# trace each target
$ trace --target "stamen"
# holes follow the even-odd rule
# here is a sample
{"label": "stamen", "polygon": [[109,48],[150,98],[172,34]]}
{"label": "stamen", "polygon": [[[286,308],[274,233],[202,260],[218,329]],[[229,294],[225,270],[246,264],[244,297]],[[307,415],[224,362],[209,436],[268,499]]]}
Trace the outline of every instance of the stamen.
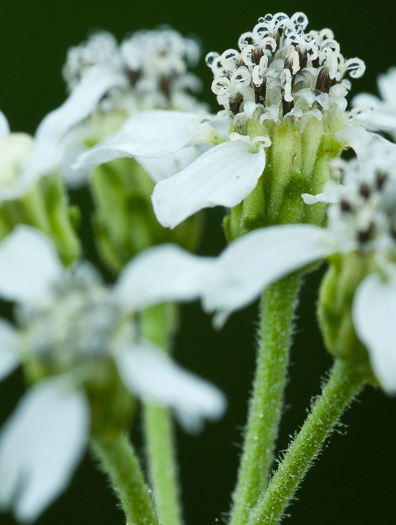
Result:
{"label": "stamen", "polygon": [[[308,22],[307,15],[298,11],[290,18],[284,13],[269,14],[260,18],[252,30],[241,34],[238,43],[240,51],[230,49],[224,52],[219,59],[219,55],[212,53],[208,55],[207,62],[213,73],[215,78],[223,78],[231,83],[231,88],[227,91],[224,84],[213,84],[213,89],[218,96],[220,90],[224,96],[219,101],[233,118],[235,111],[239,107],[238,113],[245,112],[245,103],[255,102],[264,106],[264,112],[268,112],[270,106],[276,104],[283,108],[282,119],[294,108],[300,92],[315,89],[314,98],[319,104],[318,109],[322,114],[328,111],[343,112],[346,106],[345,98],[350,87],[343,78],[345,72],[350,70],[350,74],[354,79],[361,75],[364,65],[362,61],[355,59],[345,61],[340,52],[340,46],[329,29],[305,32]],[[241,67],[246,69],[241,78],[235,74]],[[330,90],[337,84],[342,84],[342,89]],[[237,92],[243,96],[242,102],[235,98]],[[297,105],[298,110],[307,113],[307,108],[302,109]],[[266,118],[261,112],[260,119],[265,122]],[[241,118],[250,119],[248,112]],[[265,105],[267,96],[269,107]],[[313,113],[306,118],[314,118]]]}

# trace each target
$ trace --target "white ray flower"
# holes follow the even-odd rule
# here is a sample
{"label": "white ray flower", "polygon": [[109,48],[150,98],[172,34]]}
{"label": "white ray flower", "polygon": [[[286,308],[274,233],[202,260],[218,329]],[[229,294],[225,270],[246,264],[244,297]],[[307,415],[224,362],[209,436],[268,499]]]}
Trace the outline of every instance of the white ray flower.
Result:
{"label": "white ray flower", "polygon": [[[265,168],[265,155],[272,155],[271,170],[280,170],[279,177],[290,181],[297,172],[303,175],[307,186],[315,187],[316,159],[322,149],[334,151],[334,158],[346,144],[357,145],[361,139],[358,135],[343,135],[354,123],[349,121],[345,109],[347,104],[345,98],[350,88],[350,82],[344,78],[347,70],[354,79],[364,74],[365,65],[360,59],[345,60],[340,52],[340,47],[330,30],[304,32],[308,22],[304,13],[296,13],[290,18],[282,12],[259,19],[253,31],[242,35],[239,41],[240,50],[229,49],[222,54],[209,53],[206,60],[214,75],[212,89],[224,109],[221,113],[229,117],[228,143],[217,145],[173,177],[159,181],[154,190],[153,203],[158,220],[164,226],[172,228],[200,209],[217,205],[234,206],[243,201],[256,186]],[[112,158],[136,155],[137,141],[132,134],[120,133],[92,150],[79,160],[78,164],[98,165],[102,151]],[[147,117],[147,129],[152,128],[152,137],[143,155],[156,156],[159,150],[157,129],[161,129],[166,125],[172,126],[175,136],[185,135],[181,115],[167,116],[157,112]],[[159,145],[165,141],[170,149],[170,137],[164,136]],[[204,137],[215,145],[222,140]],[[259,140],[263,146],[254,148],[252,144]],[[139,125],[143,127],[146,116],[142,115]],[[291,133],[287,134],[283,126],[289,126]],[[277,184],[278,173],[271,178]],[[180,148],[180,141],[175,140],[174,145]],[[361,135],[365,130],[358,128]],[[234,140],[236,132],[239,140]]]}
{"label": "white ray flower", "polygon": [[[101,161],[100,157],[93,163],[79,162],[79,166],[71,167],[78,155],[85,151],[87,146],[100,142],[119,129],[125,120],[146,110],[161,109],[168,109],[198,113],[207,110],[206,105],[199,102],[194,95],[201,90],[201,84],[198,78],[188,71],[188,67],[195,66],[200,58],[200,45],[196,40],[186,37],[166,26],[153,30],[144,30],[133,33],[119,45],[113,35],[104,31],[95,32],[86,42],[69,50],[63,73],[70,91],[74,90],[81,80],[94,65],[105,65],[124,78],[122,83],[109,89],[97,106],[97,110],[87,122],[79,129],[70,134],[66,141],[69,153],[67,159],[63,166],[63,176],[70,187],[77,187],[86,183],[91,164],[96,165],[107,161]],[[156,181],[174,174],[197,157],[201,152],[200,147],[190,146],[188,153],[176,151],[187,144],[171,147],[171,153],[159,153],[154,156],[161,156],[161,162],[150,158],[139,159],[133,147],[133,153],[123,154],[123,146],[137,128],[134,120],[121,130],[119,146],[112,155],[108,156],[110,160],[124,156],[134,156],[142,164],[149,175]],[[111,138],[104,146],[105,151],[113,146],[114,142]],[[165,134],[171,132],[171,127],[166,126]],[[143,129],[138,136],[147,132]],[[172,135],[166,140],[171,141]]]}
{"label": "white ray flower", "polygon": [[[17,303],[16,316],[18,329],[5,321],[0,322],[0,377],[4,378],[20,365],[34,364],[35,386],[28,391],[0,434],[0,507],[4,510],[11,509],[20,521],[31,522],[65,489],[87,444],[90,426],[97,424],[89,409],[93,393],[100,389],[110,400],[116,384],[121,383],[126,393],[141,397],[155,404],[170,407],[186,429],[192,431],[200,428],[203,418],[217,419],[225,410],[225,397],[216,387],[181,368],[151,343],[141,338],[135,328],[134,316],[141,308],[162,302],[190,300],[199,297],[203,280],[213,264],[213,260],[201,258],[186,253],[176,246],[166,245],[144,252],[127,265],[113,289],[105,286],[94,269],[87,263],[80,263],[65,271],[48,239],[38,231],[26,226],[20,226],[0,244],[0,296]],[[116,407],[119,411],[119,386]]]}
{"label": "white ray flower", "polygon": [[360,122],[368,129],[374,131],[381,131],[389,133],[395,141],[396,137],[396,68],[394,67],[389,69],[387,73],[378,76],[377,81],[380,98],[367,93],[363,93],[353,98],[352,103],[356,111],[356,119]]}
{"label": "white ray flower", "polygon": [[39,125],[34,140],[26,134],[18,133],[9,133],[8,123],[2,113],[0,120],[0,203],[17,198],[28,192],[37,180],[58,170],[65,152],[63,139],[70,130],[90,114],[104,94],[112,87],[120,83],[120,78],[112,72],[109,68],[97,66],[90,71],[78,87],[70,96],[63,105],[48,114]]}
{"label": "white ray flower", "polygon": [[[360,340],[366,345],[373,371],[384,389],[389,393],[396,394],[396,352],[394,346],[395,335],[396,300],[396,146],[382,139],[382,141],[374,140],[372,146],[368,148],[364,157],[344,163],[343,183],[339,188],[338,197],[328,208],[328,227],[324,228],[305,224],[268,227],[245,235],[233,242],[217,260],[210,280],[205,280],[204,303],[206,310],[217,312],[216,322],[221,325],[232,311],[242,308],[258,297],[265,287],[292,272],[332,254],[340,254],[334,266],[340,268],[349,263],[348,257],[354,257],[346,285],[353,287],[348,297],[353,297],[352,314],[355,331]],[[336,289],[342,286],[337,277],[331,286]],[[355,260],[362,261],[358,266]]]}

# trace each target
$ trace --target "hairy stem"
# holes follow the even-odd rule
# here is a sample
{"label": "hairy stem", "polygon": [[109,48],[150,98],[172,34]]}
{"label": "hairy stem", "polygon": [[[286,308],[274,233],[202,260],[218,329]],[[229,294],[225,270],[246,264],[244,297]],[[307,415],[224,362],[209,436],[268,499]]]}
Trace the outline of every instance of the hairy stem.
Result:
{"label": "hairy stem", "polygon": [[145,483],[139,463],[133,448],[126,436],[121,433],[114,436],[103,436],[92,439],[92,449],[99,460],[103,469],[107,474],[120,501],[127,520],[128,525],[158,525],[159,523],[156,517],[153,504],[150,497],[149,490]]}
{"label": "hairy stem", "polygon": [[[161,525],[180,525],[182,521],[178,476],[174,438],[174,431],[172,418],[167,408],[154,406],[145,402],[144,407],[144,425],[149,471],[151,481],[158,514]],[[175,321],[173,305],[158,305],[146,309],[142,315],[142,332],[144,337],[159,346],[166,352],[169,347],[169,343],[174,327]]]}
{"label": "hairy stem", "polygon": [[300,282],[301,274],[293,274],[267,288],[262,297],[261,308],[261,318],[258,341],[259,345],[257,357],[256,373],[249,408],[249,412],[236,488],[233,494],[233,506],[230,525],[241,525],[248,522],[249,513],[256,504],[260,494],[267,486],[271,466],[273,461],[275,442],[278,435],[279,423],[282,411],[283,399],[293,324],[293,319]]}
{"label": "hairy stem", "polygon": [[285,510],[307,472],[318,455],[326,439],[339,421],[341,415],[353,399],[361,390],[365,383],[367,375],[367,366],[354,366],[345,361],[337,360],[334,366],[329,379],[323,390],[322,395],[317,397],[312,407],[311,412],[300,431],[289,447],[284,457],[272,479],[266,491],[262,493],[256,507],[251,514],[249,525],[274,525],[280,522]]}

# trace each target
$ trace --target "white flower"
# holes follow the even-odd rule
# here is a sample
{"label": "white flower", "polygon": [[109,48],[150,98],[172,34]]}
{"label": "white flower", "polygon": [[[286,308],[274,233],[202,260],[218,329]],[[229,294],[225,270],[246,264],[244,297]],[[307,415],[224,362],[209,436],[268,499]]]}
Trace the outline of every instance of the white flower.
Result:
{"label": "white flower", "polygon": [[[200,46],[194,39],[186,38],[167,26],[154,30],[144,30],[131,34],[119,46],[111,33],[101,31],[94,34],[84,43],[69,50],[67,60],[63,71],[69,90],[73,91],[94,65],[105,65],[113,69],[124,80],[120,84],[109,89],[97,105],[97,111],[79,128],[70,133],[65,142],[69,154],[62,166],[62,174],[69,187],[77,187],[86,184],[91,166],[95,166],[102,162],[85,161],[85,156],[71,169],[71,165],[80,154],[86,150],[88,144],[98,142],[117,130],[127,118],[133,117],[120,132],[104,142],[105,152],[115,144],[118,137],[120,143],[112,155],[105,157],[109,160],[123,156],[134,156],[154,181],[169,177],[189,164],[204,150],[201,146],[189,146],[183,151],[179,151],[182,146],[175,144],[170,153],[154,152],[154,157],[144,155],[141,159],[136,153],[132,145],[132,153],[123,151],[124,144],[128,144],[130,134],[133,138],[139,121],[133,118],[144,110],[162,109],[179,110],[196,113],[206,111],[206,105],[199,102],[190,92],[195,93],[201,89],[200,80],[186,69],[190,66],[195,66],[200,58]],[[165,133],[171,133],[168,142],[173,138],[170,126],[166,126]],[[146,133],[144,129],[138,135],[137,140],[142,142],[142,136]],[[154,140],[146,135],[145,140]]]}
{"label": "white flower", "polygon": [[0,297],[17,303],[16,317],[20,330],[5,321],[0,321],[0,377],[4,378],[20,364],[34,362],[45,369],[47,378],[39,381],[25,395],[0,434],[0,508],[13,510],[18,520],[32,522],[65,488],[84,450],[89,436],[90,412],[85,387],[96,381],[98,369],[113,371],[113,362],[127,390],[153,403],[170,407],[187,430],[193,431],[200,427],[203,418],[215,419],[221,416],[225,408],[225,398],[217,388],[181,368],[151,343],[141,338],[136,330],[133,315],[143,308],[160,302],[190,300],[199,296],[203,279],[213,264],[213,260],[200,258],[186,253],[176,246],[164,245],[143,253],[126,266],[112,290],[105,286],[91,265],[81,263],[65,270],[48,239],[38,231],[26,226],[20,226],[0,244]]}
{"label": "white flower", "polygon": [[183,37],[180,33],[166,26],[153,30],[142,30],[131,34],[119,45],[113,35],[106,31],[99,31],[90,36],[86,42],[69,49],[63,71],[63,75],[69,91],[73,91],[87,72],[95,65],[105,65],[124,77],[123,84],[110,90],[100,104],[100,109],[105,112],[120,109],[126,110],[129,115],[145,109],[158,108],[175,108],[187,111],[195,111],[199,106],[197,101],[189,92],[198,92],[201,88],[201,82],[196,76],[189,72],[187,68],[197,66],[201,53],[200,45],[195,39]]}
{"label": "white flower", "polygon": [[360,160],[355,159],[344,164],[343,183],[339,188],[338,196],[334,200],[334,193],[324,201],[332,200],[328,210],[328,225],[326,229],[306,224],[272,226],[247,234],[233,242],[217,260],[210,280],[205,280],[204,304],[207,311],[217,311],[217,323],[221,325],[232,312],[255,300],[265,287],[292,272],[334,253],[345,254],[356,252],[367,261],[367,274],[359,284],[354,297],[352,314],[356,334],[366,346],[373,370],[385,390],[396,395],[396,353],[394,345],[395,338],[396,294],[396,146],[382,139],[374,141]]}
{"label": "white flower", "polygon": [[396,68],[389,69],[386,74],[379,75],[377,81],[379,94],[381,98],[375,96],[367,93],[363,93],[353,98],[352,104],[355,108],[357,120],[368,129],[374,131],[381,131],[389,133],[396,139]]}
{"label": "white flower", "polygon": [[73,93],[62,106],[48,114],[39,125],[34,140],[25,134],[9,132],[8,123],[2,113],[0,119],[0,203],[17,198],[25,194],[38,179],[57,171],[65,154],[63,140],[68,131],[88,116],[106,91],[120,82],[119,78],[107,68],[98,66],[92,69]]}
{"label": "white flower", "polygon": [[[308,19],[303,13],[296,13],[290,18],[282,12],[259,19],[253,31],[242,35],[239,41],[240,50],[229,49],[222,54],[208,53],[207,62],[214,75],[212,89],[225,109],[221,114],[229,117],[230,130],[227,143],[215,146],[174,176],[158,181],[153,194],[154,209],[160,224],[172,228],[200,209],[219,205],[232,207],[243,201],[254,189],[265,168],[265,151],[277,137],[278,131],[284,123],[295,123],[302,135],[310,119],[320,123],[320,129],[312,132],[315,140],[330,132],[336,140],[348,145],[359,141],[356,132],[351,142],[349,135],[343,133],[357,128],[345,113],[347,95],[351,83],[343,78],[348,70],[354,79],[364,74],[365,65],[360,59],[345,60],[330,30],[304,32]],[[187,135],[180,113],[172,117],[155,111],[150,117],[143,115],[136,127],[147,128],[147,145],[144,151],[145,158],[157,156],[161,144],[166,143],[169,150],[173,149],[171,134],[175,134],[174,147],[180,147],[180,136],[185,136],[185,145],[191,144],[189,137],[193,134],[193,119]],[[99,165],[101,152],[112,158],[137,155],[136,146],[141,144],[130,133],[123,132],[100,144],[79,159],[77,165]],[[174,130],[161,137],[160,131],[166,126]],[[221,140],[212,138],[211,143],[216,144]],[[201,137],[203,143],[211,138]],[[236,131],[239,140],[233,140]],[[199,122],[195,122],[197,135]]]}

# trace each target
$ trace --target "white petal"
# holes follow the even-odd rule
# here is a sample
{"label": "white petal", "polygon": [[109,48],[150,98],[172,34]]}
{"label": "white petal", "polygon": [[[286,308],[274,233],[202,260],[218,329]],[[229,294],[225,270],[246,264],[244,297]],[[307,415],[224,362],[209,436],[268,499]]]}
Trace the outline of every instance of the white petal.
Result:
{"label": "white petal", "polygon": [[7,137],[10,133],[10,129],[8,121],[3,112],[0,111],[0,138]]}
{"label": "white petal", "polygon": [[251,145],[241,141],[234,141],[220,144],[202,155],[188,167],[174,176],[160,182],[156,185],[152,198],[155,212],[159,221],[163,226],[173,228],[190,216],[204,208],[220,205],[227,207],[234,207],[250,194],[255,187],[265,168],[265,153],[264,148],[260,147],[258,152],[251,153]]}
{"label": "white petal", "polygon": [[363,93],[358,95],[353,98],[351,103],[353,107],[366,108],[375,108],[381,105],[382,104],[381,100],[377,97],[373,95],[367,93]]}
{"label": "white petal", "polygon": [[232,312],[245,306],[257,298],[262,291],[270,284],[292,272],[329,254],[334,251],[334,245],[326,230],[312,225],[301,224],[275,226],[257,230],[238,239],[229,246],[217,260],[210,277],[205,280],[204,301],[204,306],[207,311],[217,311],[216,325],[221,325]]}
{"label": "white petal", "polygon": [[87,150],[85,143],[86,137],[88,132],[84,123],[72,129],[62,140],[62,155],[59,164],[59,170],[63,180],[68,188],[75,189],[85,186],[89,178],[89,171],[82,168],[77,170],[72,167],[79,156]]}
{"label": "white petal", "polygon": [[207,129],[207,125],[201,124],[201,117],[195,113],[187,113],[176,111],[150,111],[137,114],[128,120],[118,132],[81,155],[74,166],[77,170],[81,168],[89,169],[118,158],[127,157],[159,157],[168,155],[192,143]]}
{"label": "white petal", "polygon": [[203,283],[214,263],[214,259],[207,257],[201,257],[188,253],[176,245],[168,244],[163,244],[147,250],[140,254],[127,264],[114,288],[114,292],[117,300],[125,309],[138,310],[153,304],[171,301],[186,301],[193,300],[199,297],[201,292]]}
{"label": "white petal", "polygon": [[396,84],[396,67],[391,67],[386,74],[379,75],[377,81],[380,94],[384,101],[389,102],[395,105],[396,101],[396,96],[395,92]]}
{"label": "white petal", "polygon": [[39,178],[54,171],[58,168],[63,152],[61,140],[70,129],[83,120],[93,111],[104,94],[113,86],[121,83],[124,80],[109,68],[102,66],[95,66],[90,69],[77,87],[63,105],[46,116],[37,129],[34,147],[23,175],[23,181],[26,187]]}
{"label": "white petal", "polygon": [[359,122],[369,130],[373,131],[396,132],[396,117],[394,109],[393,112],[393,116],[390,108],[384,105],[383,107],[359,114],[356,118]]}
{"label": "white petal", "polygon": [[396,282],[384,282],[377,274],[371,274],[360,284],[356,292],[353,304],[353,317],[356,333],[367,348],[374,373],[386,391],[391,394],[396,394]]}
{"label": "white petal", "polygon": [[136,159],[150,176],[154,182],[158,182],[169,177],[174,175],[185,168],[204,152],[212,146],[209,145],[192,145],[179,150],[169,155],[161,157],[136,157]]}
{"label": "white petal", "polygon": [[315,195],[305,193],[301,195],[302,198],[305,204],[310,205],[321,202],[329,204],[330,203],[338,203],[340,196],[340,192],[342,188],[342,185],[333,183],[334,182],[330,182],[325,185],[324,191]]}
{"label": "white petal", "polygon": [[174,410],[181,424],[189,431],[198,431],[204,418],[215,420],[222,416],[226,407],[226,401],[224,395],[215,386],[180,367],[164,354],[162,350],[147,342],[141,342],[132,347],[124,346],[119,348],[116,357],[119,372],[126,386],[133,393],[155,404],[168,407]]}
{"label": "white petal", "polygon": [[335,133],[334,137],[338,140],[343,141],[356,152],[357,156],[364,154],[367,149],[368,145],[372,140],[372,133],[370,133],[365,129],[361,126],[353,126],[340,131]]}
{"label": "white petal", "polygon": [[52,243],[43,233],[32,227],[20,225],[0,243],[0,296],[7,300],[21,302],[33,302],[48,289],[51,284],[60,278],[63,268]]}
{"label": "white petal", "polygon": [[66,487],[83,453],[87,441],[89,426],[89,407],[84,395],[79,392],[70,391],[61,378],[45,380],[27,392],[4,427],[0,437],[0,506],[4,509],[11,509],[19,521],[32,522]]}
{"label": "white petal", "polygon": [[17,350],[18,338],[18,334],[12,324],[0,318],[0,380],[4,379],[7,376],[18,366],[20,362]]}

